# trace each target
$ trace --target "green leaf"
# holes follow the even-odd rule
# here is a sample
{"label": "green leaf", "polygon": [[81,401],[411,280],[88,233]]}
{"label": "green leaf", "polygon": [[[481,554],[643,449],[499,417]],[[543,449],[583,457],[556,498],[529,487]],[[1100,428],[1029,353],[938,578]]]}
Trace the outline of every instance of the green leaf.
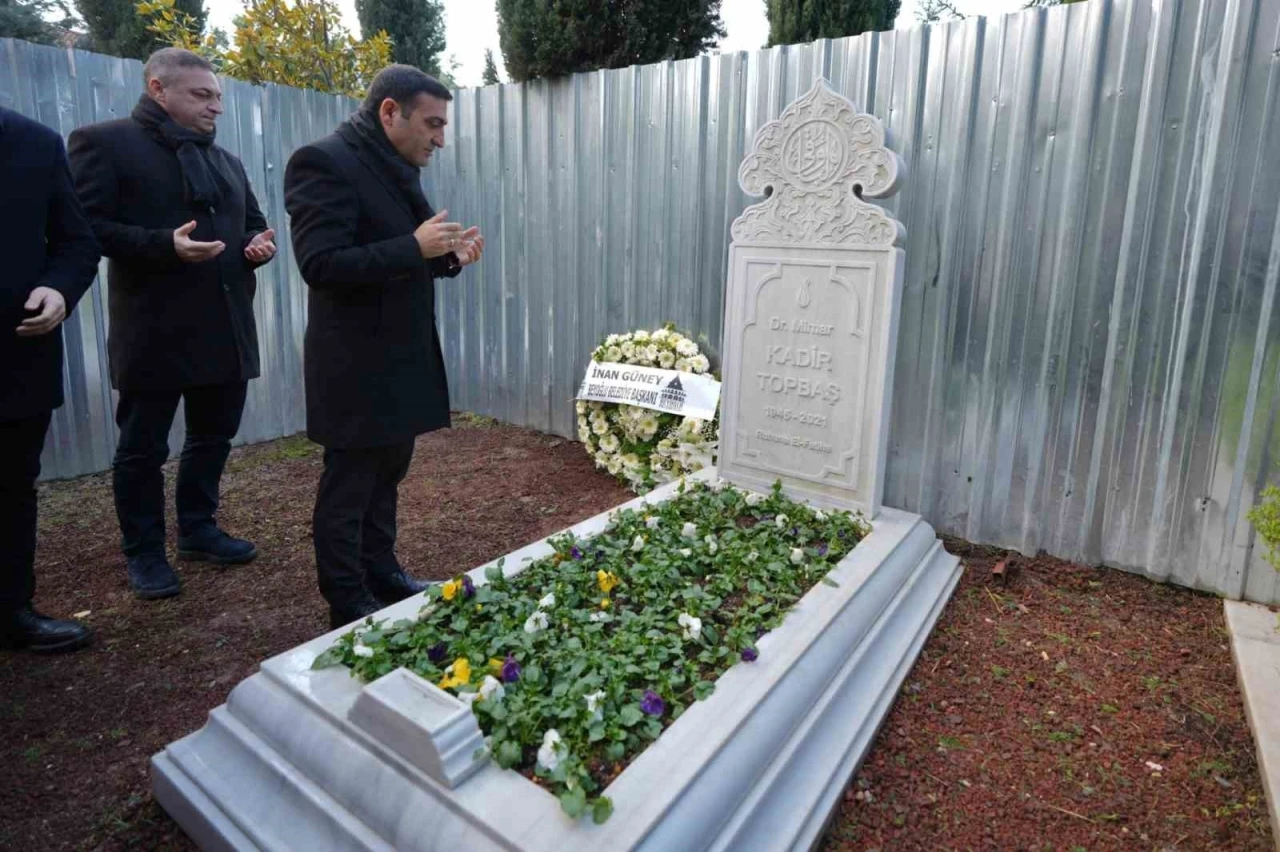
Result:
{"label": "green leaf", "polygon": [[587,805],[585,793],[580,787],[569,791],[560,795],[559,800],[562,808],[567,815],[572,819],[578,819],[585,813]]}
{"label": "green leaf", "polygon": [[605,823],[610,818],[613,809],[611,800],[606,797],[600,797],[595,800],[592,807],[592,814],[593,822],[598,825]]}
{"label": "green leaf", "polygon": [[824,576],[820,581],[825,585],[836,588],[839,588],[839,584],[828,576]]}
{"label": "green leaf", "polygon": [[626,727],[631,727],[641,721],[643,714],[637,705],[625,705],[619,713],[619,720],[622,725]]}
{"label": "green leaf", "polygon": [[716,685],[712,682],[703,680],[697,683],[694,688],[694,695],[696,700],[704,700],[714,693]]}
{"label": "green leaf", "polygon": [[343,664],[343,655],[340,646],[333,646],[317,656],[311,667],[314,670],[318,670]]}
{"label": "green leaf", "polygon": [[485,570],[485,577],[488,582],[495,583],[503,578],[503,570],[500,563],[488,566]]}
{"label": "green leaf", "polygon": [[607,758],[612,761],[617,761],[623,758],[626,750],[623,742],[612,742],[606,747],[605,752]]}
{"label": "green leaf", "polygon": [[519,764],[522,758],[522,750],[518,744],[511,740],[505,740],[499,745],[496,755],[496,759],[498,763],[502,768],[507,769],[512,768]]}
{"label": "green leaf", "polygon": [[720,640],[718,632],[712,627],[708,625],[703,628],[701,635],[701,637],[706,645],[714,645],[718,644]]}
{"label": "green leaf", "polygon": [[603,723],[597,722],[592,724],[589,730],[589,742],[594,743],[604,739],[606,734]]}
{"label": "green leaf", "polygon": [[753,578],[748,580],[747,586],[749,591],[753,593],[762,595],[766,593],[767,590],[764,584],[758,579]]}

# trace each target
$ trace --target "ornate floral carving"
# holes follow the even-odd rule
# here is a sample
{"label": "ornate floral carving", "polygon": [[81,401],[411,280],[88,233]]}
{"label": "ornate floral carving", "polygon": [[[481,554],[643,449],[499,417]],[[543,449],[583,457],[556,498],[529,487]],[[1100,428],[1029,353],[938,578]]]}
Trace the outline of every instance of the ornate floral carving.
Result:
{"label": "ornate floral carving", "polygon": [[731,234],[737,243],[788,242],[884,247],[898,244],[906,236],[902,226],[878,206],[863,201],[857,196],[884,197],[893,194],[904,167],[896,154],[885,146],[883,127],[874,116],[858,113],[855,106],[819,78],[808,92],[790,105],[778,121],[768,122],[755,136],[753,148],[740,166],[739,181],[744,191],[755,196],[768,195],[767,200],[751,206],[733,223]]}

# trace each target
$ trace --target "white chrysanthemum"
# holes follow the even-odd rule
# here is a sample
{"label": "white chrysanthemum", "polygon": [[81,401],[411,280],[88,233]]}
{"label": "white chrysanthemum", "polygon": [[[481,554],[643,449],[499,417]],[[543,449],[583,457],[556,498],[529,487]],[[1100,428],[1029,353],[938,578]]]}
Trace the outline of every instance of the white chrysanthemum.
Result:
{"label": "white chrysanthemum", "polygon": [[524,625],[524,631],[529,634],[534,634],[539,631],[547,628],[549,621],[547,612],[539,610],[529,616]]}
{"label": "white chrysanthemum", "polygon": [[605,346],[614,346],[620,343],[620,336],[617,334],[609,334],[605,341]]}
{"label": "white chrysanthemum", "polygon": [[607,362],[617,362],[621,360],[622,356],[622,352],[620,348],[616,346],[611,346],[606,349],[605,356]]}
{"label": "white chrysanthemum", "polygon": [[596,435],[601,436],[605,436],[609,431],[609,426],[606,420],[601,419],[597,420],[594,420],[591,427],[591,431]]}
{"label": "white chrysanthemum", "polygon": [[803,563],[804,559],[804,551],[800,548],[793,548],[790,555],[790,561],[796,565]]}
{"label": "white chrysanthemum", "polygon": [[549,729],[544,735],[543,741],[537,752],[537,765],[549,772],[554,772],[566,755],[567,749],[556,729]]}
{"label": "white chrysanthemum", "polygon": [[667,329],[663,328],[654,331],[651,336],[652,340],[659,342],[665,341],[670,338],[671,334]]}
{"label": "white chrysanthemum", "polygon": [[629,341],[622,344],[620,348],[623,356],[627,358],[631,358],[635,356],[636,350],[635,344]]}
{"label": "white chrysanthemum", "polygon": [[639,424],[640,429],[646,440],[651,439],[657,432],[660,426],[659,420],[656,415],[649,413],[642,418]]}
{"label": "white chrysanthemum", "polygon": [[702,620],[687,613],[682,613],[678,618],[678,623],[682,630],[682,635],[685,640],[690,640],[697,641],[700,637],[702,626]]}
{"label": "white chrysanthemum", "polygon": [[660,367],[664,369],[671,369],[676,362],[676,356],[669,351],[660,351],[657,357],[657,361]]}
{"label": "white chrysanthemum", "polygon": [[619,449],[620,443],[618,437],[612,434],[603,434],[599,441],[600,448],[604,453],[609,454],[615,453]]}
{"label": "white chrysanthemum", "polygon": [[589,426],[579,426],[578,435],[580,442],[585,443],[589,443],[592,438],[592,432]]}
{"label": "white chrysanthemum", "polygon": [[699,354],[697,345],[692,341],[686,338],[683,338],[676,343],[676,350],[678,354],[687,358],[693,357]]}
{"label": "white chrysanthemum", "polygon": [[692,363],[689,359],[680,358],[675,361],[674,369],[681,372],[693,372]]}
{"label": "white chrysanthemum", "polygon": [[710,368],[709,360],[705,355],[699,354],[690,359],[690,365],[693,372],[698,373],[704,373]]}
{"label": "white chrysanthemum", "polygon": [[615,454],[609,456],[605,466],[609,473],[616,476],[623,470],[621,459]]}
{"label": "white chrysanthemum", "polygon": [[580,400],[576,402],[575,410],[577,414],[581,415],[585,414],[587,410],[587,406],[585,401]]}
{"label": "white chrysanthemum", "polygon": [[650,333],[646,330],[641,329],[634,332],[633,335],[633,340],[638,343],[647,343],[651,338]]}
{"label": "white chrysanthemum", "polygon": [[630,471],[635,471],[641,466],[642,461],[638,455],[634,453],[628,453],[621,456],[623,467]]}

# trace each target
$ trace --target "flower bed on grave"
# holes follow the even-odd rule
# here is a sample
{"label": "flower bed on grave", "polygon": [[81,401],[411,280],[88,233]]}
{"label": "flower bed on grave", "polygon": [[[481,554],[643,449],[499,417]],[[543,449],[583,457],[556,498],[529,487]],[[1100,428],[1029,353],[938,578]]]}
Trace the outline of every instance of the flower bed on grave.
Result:
{"label": "flower bed on grave", "polygon": [[416,621],[361,625],[316,659],[315,668],[343,664],[367,682],[403,666],[470,703],[498,765],[517,770],[555,794],[571,818],[591,812],[596,823],[608,820],[613,804],[599,793],[692,703],[713,694],[716,678],[734,665],[757,660],[756,640],[780,623],[792,605],[825,576],[871,529],[863,518],[846,512],[822,512],[786,498],[777,487],[767,495],[694,483],[663,504],[619,512],[601,534],[586,541],[567,535],[550,540],[555,552],[507,578],[497,566],[489,570],[486,584],[476,587],[467,576],[433,587]]}

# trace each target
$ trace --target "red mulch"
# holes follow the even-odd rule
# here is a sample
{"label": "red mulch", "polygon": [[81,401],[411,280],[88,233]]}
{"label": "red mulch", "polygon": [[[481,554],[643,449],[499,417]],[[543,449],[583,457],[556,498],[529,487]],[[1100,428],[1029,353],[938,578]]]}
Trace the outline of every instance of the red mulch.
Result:
{"label": "red mulch", "polygon": [[[1271,840],[1218,600],[1110,570],[1082,568],[1047,559],[1028,562],[1003,587],[989,576],[998,553],[949,542],[966,557],[966,575],[835,819],[825,850],[1089,848],[1269,849]],[[234,451],[224,482],[223,526],[257,541],[261,555],[253,565],[225,570],[197,564],[179,564],[186,586],[179,599],[146,603],[131,598],[125,581],[107,475],[42,486],[37,605],[58,616],[83,611],[98,635],[92,650],[62,658],[0,653],[0,766],[0,849],[193,849],[149,795],[148,757],[197,727],[260,662],[327,630],[327,612],[315,588],[309,521],[321,460],[313,444],[294,438]],[[458,428],[423,438],[401,494],[399,554],[411,573],[438,580],[479,564],[623,501],[630,495],[593,467],[575,443],[462,417]]]}

